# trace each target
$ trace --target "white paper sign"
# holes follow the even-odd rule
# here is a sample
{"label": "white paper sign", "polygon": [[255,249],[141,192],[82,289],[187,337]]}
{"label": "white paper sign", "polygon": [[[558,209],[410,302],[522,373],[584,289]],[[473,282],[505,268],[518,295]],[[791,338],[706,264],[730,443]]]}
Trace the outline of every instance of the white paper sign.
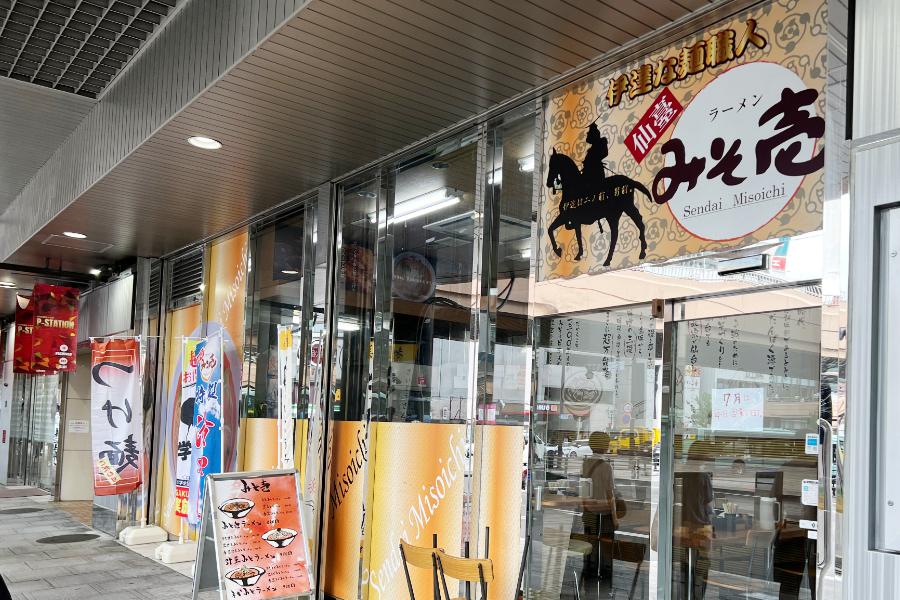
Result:
{"label": "white paper sign", "polygon": [[726,388],[724,389],[714,389],[712,396],[712,429],[716,430],[739,431],[762,431],[764,427],[764,415],[765,393],[764,388]]}
{"label": "white paper sign", "polygon": [[808,433],[805,437],[805,454],[810,455],[818,455],[819,446],[818,448],[819,441],[819,437],[818,433]]}
{"label": "white paper sign", "polygon": [[277,356],[278,372],[278,428],[279,468],[289,469],[294,467],[294,430],[293,393],[294,373],[295,367],[292,325],[277,325],[278,341]]}
{"label": "white paper sign", "polygon": [[89,433],[89,421],[87,420],[73,419],[68,421],[67,428],[68,433]]}
{"label": "white paper sign", "polygon": [[818,493],[819,481],[816,479],[802,479],[801,502],[804,506],[818,506]]}

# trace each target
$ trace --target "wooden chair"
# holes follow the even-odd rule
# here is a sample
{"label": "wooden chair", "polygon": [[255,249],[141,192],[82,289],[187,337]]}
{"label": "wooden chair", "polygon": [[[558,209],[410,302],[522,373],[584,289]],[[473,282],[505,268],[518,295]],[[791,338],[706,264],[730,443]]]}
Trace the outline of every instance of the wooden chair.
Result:
{"label": "wooden chair", "polygon": [[433,600],[440,600],[440,590],[438,576],[438,564],[437,555],[442,551],[435,547],[421,547],[411,545],[402,540],[400,542],[400,551],[409,592],[410,600],[416,600],[413,586],[408,567],[410,565],[417,568],[432,570],[433,580]]}
{"label": "wooden chair", "polygon": [[441,550],[437,550],[437,566],[440,573],[445,600],[472,600],[466,597],[451,596],[447,586],[446,577],[466,582],[476,582],[480,584],[481,590],[481,600],[488,600],[488,584],[494,580],[493,562],[489,559],[462,558],[450,555]]}

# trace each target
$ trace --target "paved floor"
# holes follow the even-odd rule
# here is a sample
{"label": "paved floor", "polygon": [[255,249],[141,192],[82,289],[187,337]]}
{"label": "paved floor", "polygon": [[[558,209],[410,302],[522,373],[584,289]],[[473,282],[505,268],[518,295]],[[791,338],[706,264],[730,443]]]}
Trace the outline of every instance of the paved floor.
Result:
{"label": "paved floor", "polygon": [[[47,497],[0,498],[0,570],[15,600],[105,599],[118,600],[191,599],[192,583],[190,577],[122,545],[109,536],[90,529],[76,520],[69,512],[62,510]],[[100,536],[92,541],[61,544],[40,544],[35,541],[45,537],[73,533],[94,533]],[[4,514],[5,509],[36,508],[41,511],[22,514]],[[200,595],[203,600],[218,598],[214,592]]]}

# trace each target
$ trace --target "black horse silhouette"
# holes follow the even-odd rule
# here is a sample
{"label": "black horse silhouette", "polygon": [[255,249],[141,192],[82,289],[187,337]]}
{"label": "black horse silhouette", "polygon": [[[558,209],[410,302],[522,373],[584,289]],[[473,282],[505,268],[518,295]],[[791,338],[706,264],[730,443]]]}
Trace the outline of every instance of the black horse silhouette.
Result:
{"label": "black horse silhouette", "polygon": [[562,195],[559,206],[559,214],[548,227],[548,233],[554,252],[559,256],[563,255],[553,232],[561,226],[569,230],[574,230],[579,248],[574,260],[580,260],[583,255],[581,226],[596,222],[602,231],[601,219],[606,219],[610,228],[610,243],[607,257],[603,265],[609,266],[617,244],[619,221],[623,213],[627,214],[638,228],[641,246],[640,259],[645,258],[647,245],[645,237],[645,228],[642,216],[634,201],[634,189],[638,190],[651,199],[651,194],[643,184],[623,175],[604,176],[601,168],[599,175],[591,170],[581,173],[571,157],[557,152],[554,147],[549,160],[549,170],[546,186],[554,190],[561,187]]}

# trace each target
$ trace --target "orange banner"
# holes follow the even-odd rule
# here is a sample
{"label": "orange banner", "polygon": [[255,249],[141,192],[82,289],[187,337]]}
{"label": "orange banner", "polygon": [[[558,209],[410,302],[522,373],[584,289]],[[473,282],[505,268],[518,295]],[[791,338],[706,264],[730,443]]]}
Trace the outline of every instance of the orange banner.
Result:
{"label": "orange banner", "polygon": [[141,391],[140,344],[137,339],[116,339],[103,342],[93,341],[91,348],[91,420],[92,456],[94,467],[94,493],[98,496],[122,494],[137,489],[142,480],[143,448],[143,410]]}
{"label": "orange banner", "polygon": [[224,349],[222,415],[224,454],[223,468],[226,472],[237,468],[237,430],[239,422],[239,406],[244,365],[243,352],[245,329],[245,306],[247,290],[247,257],[249,234],[245,228],[211,243],[206,295],[207,299],[207,335],[220,330],[224,331],[223,342]]}

